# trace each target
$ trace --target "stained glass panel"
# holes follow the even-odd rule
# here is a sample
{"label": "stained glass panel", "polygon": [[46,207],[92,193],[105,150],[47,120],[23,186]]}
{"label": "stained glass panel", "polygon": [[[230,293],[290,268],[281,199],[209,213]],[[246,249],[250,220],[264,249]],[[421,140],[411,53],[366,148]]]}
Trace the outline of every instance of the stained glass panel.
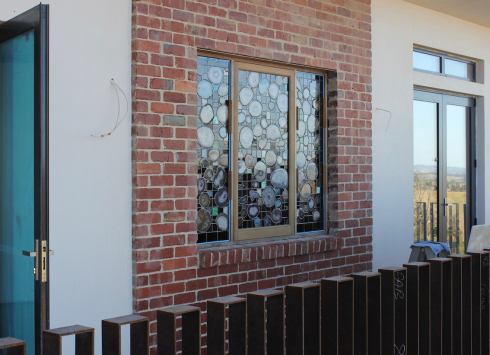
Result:
{"label": "stained glass panel", "polygon": [[198,108],[197,128],[198,136],[197,158],[198,162],[198,210],[197,219],[198,243],[225,241],[229,240],[229,216],[228,183],[227,179],[229,164],[228,106],[227,101],[230,97],[230,61],[200,56],[198,60],[197,76],[198,84],[197,90]]}
{"label": "stained glass panel", "polygon": [[325,229],[324,222],[324,198],[323,179],[324,145],[323,114],[324,76],[306,72],[297,72],[296,89],[296,105],[299,109],[299,121],[296,133],[296,162],[298,174],[297,183],[297,201],[296,212],[298,233],[321,231]]}
{"label": "stained glass panel", "polygon": [[289,225],[289,202],[288,133],[288,120],[289,102],[288,77],[240,70],[238,74],[238,150],[236,159],[238,160],[238,228],[243,229],[272,226]]}

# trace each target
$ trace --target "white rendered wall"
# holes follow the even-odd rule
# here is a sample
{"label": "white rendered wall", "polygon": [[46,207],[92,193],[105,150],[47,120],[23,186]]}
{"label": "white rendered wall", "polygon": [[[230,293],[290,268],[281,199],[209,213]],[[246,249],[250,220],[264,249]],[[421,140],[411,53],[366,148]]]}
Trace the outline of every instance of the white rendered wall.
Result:
{"label": "white rendered wall", "polygon": [[[484,107],[490,107],[490,74],[481,67],[490,62],[490,47],[488,43],[490,29],[399,0],[372,0],[373,79],[373,214],[374,222],[373,231],[374,269],[387,266],[400,266],[408,261],[410,253],[409,247],[413,242],[413,87],[418,86],[473,95],[477,98],[477,211],[478,225],[490,220],[490,208],[485,209],[484,201],[490,199],[490,188],[485,188],[490,182],[490,174],[485,174],[486,159],[490,156],[490,144],[484,142],[485,137],[490,137],[490,125],[485,123],[490,117],[490,113],[484,111]],[[412,68],[412,52],[413,44],[472,58],[480,62],[478,83],[474,83],[415,72]],[[389,113],[381,110],[391,111],[391,119],[388,126]]]}
{"label": "white rendered wall", "polygon": [[[52,328],[78,324],[96,328],[96,353],[101,353],[100,332],[101,319],[132,313],[131,208],[131,156],[130,111],[121,126],[110,136],[105,138],[94,138],[90,135],[108,133],[114,125],[117,113],[117,98],[110,81],[112,77],[131,100],[131,0],[125,0],[51,0],[44,2],[50,4],[50,117],[49,132],[50,184],[49,188],[50,210],[50,247],[55,253],[50,262],[50,312]],[[0,0],[0,20],[5,21],[37,5],[39,0]],[[125,113],[125,102],[121,95],[122,113]]]}

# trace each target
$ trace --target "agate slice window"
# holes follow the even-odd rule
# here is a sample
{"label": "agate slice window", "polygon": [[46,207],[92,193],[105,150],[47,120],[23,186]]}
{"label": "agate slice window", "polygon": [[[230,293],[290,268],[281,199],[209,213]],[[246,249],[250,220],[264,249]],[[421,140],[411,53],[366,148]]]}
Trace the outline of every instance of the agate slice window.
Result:
{"label": "agate slice window", "polygon": [[230,61],[226,60],[203,57],[199,57],[197,74],[198,114],[197,124],[198,142],[197,154],[198,164],[198,208],[197,219],[198,243],[225,241],[230,239],[229,234],[230,219],[229,215],[230,209],[228,195],[229,144],[228,123],[228,101],[230,97]]}
{"label": "agate slice window", "polygon": [[291,235],[325,230],[324,163],[324,77],[321,73],[300,71],[287,67],[277,68],[238,61],[198,56],[198,63],[198,210],[197,217],[198,243],[203,243]]}

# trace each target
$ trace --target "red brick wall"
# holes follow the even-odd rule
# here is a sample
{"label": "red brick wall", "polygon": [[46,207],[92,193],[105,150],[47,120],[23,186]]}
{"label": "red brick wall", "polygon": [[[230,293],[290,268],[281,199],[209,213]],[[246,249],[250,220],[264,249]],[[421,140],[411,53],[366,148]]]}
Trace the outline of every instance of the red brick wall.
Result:
{"label": "red brick wall", "polygon": [[[289,283],[372,269],[372,252],[371,49],[370,0],[133,0],[132,56],[133,96],[133,280],[134,310],[155,319],[156,309],[169,305],[187,303],[199,303],[204,306],[207,299],[272,287],[280,287]],[[196,229],[197,115],[197,49],[205,49],[320,68],[336,71],[329,76],[328,199],[329,236],[306,238],[240,246],[198,250]],[[150,332],[156,332],[156,325],[153,321]]]}

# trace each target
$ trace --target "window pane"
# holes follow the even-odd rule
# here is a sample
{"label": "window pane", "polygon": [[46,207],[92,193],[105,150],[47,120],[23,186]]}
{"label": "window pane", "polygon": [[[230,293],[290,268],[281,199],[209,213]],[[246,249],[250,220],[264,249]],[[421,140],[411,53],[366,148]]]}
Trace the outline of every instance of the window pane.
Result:
{"label": "window pane", "polygon": [[297,191],[298,195],[296,212],[298,233],[324,230],[324,201],[323,178],[323,115],[324,76],[305,72],[298,72],[296,86],[297,101],[295,105],[299,108],[299,121],[296,133],[296,147],[297,151],[296,160],[298,174],[297,185]]}
{"label": "window pane", "polygon": [[238,228],[242,229],[283,225],[288,225],[289,206],[288,131],[288,112],[289,106],[288,77],[239,70],[238,82],[239,101],[238,106],[238,150],[236,159],[238,160]]}
{"label": "window pane", "polygon": [[413,51],[413,68],[423,70],[439,73],[441,72],[440,57],[424,53]]}
{"label": "window pane", "polygon": [[460,62],[455,60],[445,59],[445,74],[460,77],[471,79],[474,79],[474,65],[469,63]]}
{"label": "window pane", "polygon": [[230,96],[230,61],[205,57],[198,57],[197,79],[198,83],[198,117],[197,121],[198,145],[197,149],[198,169],[198,213],[197,217],[198,243],[222,241],[229,240],[229,213],[228,184],[227,179],[229,162],[228,110],[227,101]]}
{"label": "window pane", "polygon": [[437,234],[437,132],[438,107],[437,104],[432,102],[414,101],[413,107],[414,111],[414,195],[414,242],[416,243],[422,240],[438,241]]}

